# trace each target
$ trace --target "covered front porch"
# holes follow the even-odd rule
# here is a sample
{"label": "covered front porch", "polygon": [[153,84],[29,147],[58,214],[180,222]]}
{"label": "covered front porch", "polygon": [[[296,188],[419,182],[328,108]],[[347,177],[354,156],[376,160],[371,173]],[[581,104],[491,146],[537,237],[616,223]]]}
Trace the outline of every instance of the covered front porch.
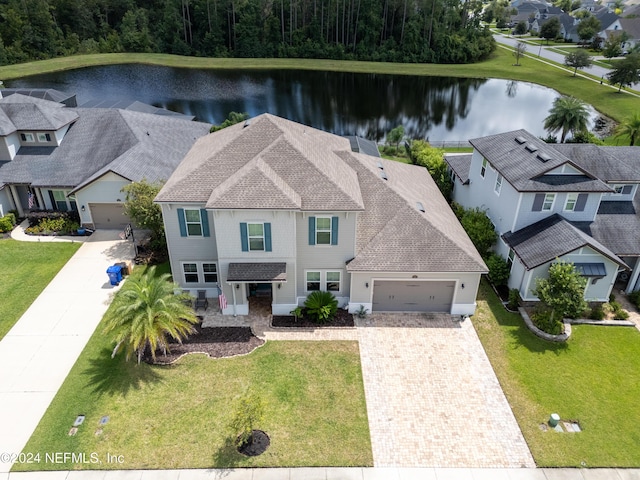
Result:
{"label": "covered front porch", "polygon": [[229,262],[226,282],[231,292],[230,299],[223,292],[221,302],[221,312],[226,315],[240,316],[251,315],[263,315],[280,314],[284,308],[288,312],[295,307],[288,304],[290,295],[287,289],[287,264],[283,262]]}

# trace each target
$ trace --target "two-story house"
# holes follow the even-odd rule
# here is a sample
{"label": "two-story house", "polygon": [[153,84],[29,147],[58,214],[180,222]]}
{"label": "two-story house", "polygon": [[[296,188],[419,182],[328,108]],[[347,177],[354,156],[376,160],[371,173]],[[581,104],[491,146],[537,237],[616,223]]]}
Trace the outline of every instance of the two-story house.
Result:
{"label": "two-story house", "polygon": [[309,293],[320,290],[334,293],[341,307],[354,312],[363,307],[370,311],[447,312],[460,315],[473,314],[479,280],[487,268],[425,169],[354,152],[348,139],[265,113],[249,121],[223,129],[198,140],[155,199],[162,209],[173,277],[186,291],[206,290],[208,298],[224,293],[223,314],[248,315],[254,295],[270,296],[273,314],[286,314],[303,303]]}
{"label": "two-story house", "polygon": [[602,147],[586,144],[548,144],[524,130],[519,130],[471,140],[474,151],[469,155],[446,156],[454,182],[453,200],[468,208],[477,207],[485,211],[492,221],[500,238],[494,250],[509,262],[511,271],[508,287],[518,289],[524,300],[537,300],[532,292],[536,279],[547,275],[549,265],[557,259],[572,262],[588,280],[585,292],[585,300],[606,302],[620,271],[624,271],[628,280],[624,286],[629,291],[638,288],[640,245],[637,191],[640,180],[640,149],[635,147]]}
{"label": "two-story house", "polygon": [[58,102],[15,93],[0,99],[0,216],[15,209],[21,217],[29,209],[77,210],[83,225],[95,228],[120,228],[131,221],[122,214],[124,197],[121,187],[144,178],[150,181],[166,180],[196,139],[208,133],[209,125],[164,115],[157,115],[112,108],[72,108]]}

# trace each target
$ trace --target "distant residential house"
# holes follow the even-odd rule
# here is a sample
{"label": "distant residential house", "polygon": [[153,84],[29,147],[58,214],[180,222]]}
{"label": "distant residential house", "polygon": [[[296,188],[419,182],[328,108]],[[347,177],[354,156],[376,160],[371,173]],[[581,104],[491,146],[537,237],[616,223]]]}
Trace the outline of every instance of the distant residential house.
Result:
{"label": "distant residential house", "polygon": [[[208,298],[223,295],[222,314],[247,315],[261,297],[268,300],[273,314],[288,314],[314,291],[331,291],[341,306],[354,313],[364,307],[367,311],[442,312],[459,315],[474,314],[479,280],[488,269],[425,169],[353,151],[354,141],[265,113],[242,124],[234,125],[197,140],[156,198],[162,210],[173,277],[185,291],[206,290]],[[361,152],[369,149],[361,141],[354,144]]]}
{"label": "distant residential house", "polygon": [[25,96],[19,93],[12,92],[0,99],[0,215],[14,209],[21,216],[31,209],[77,210],[82,224],[94,228],[121,228],[131,220],[124,216],[122,187],[134,181],[145,179],[153,182],[167,179],[196,139],[208,133],[209,125],[173,117],[112,108],[70,108],[61,103],[40,98],[36,95]]}
{"label": "distant residential house", "polygon": [[564,13],[558,16],[561,24],[560,34],[566,41],[575,42],[579,42],[580,39],[577,32],[578,19],[566,13]]}
{"label": "distant residential house", "polygon": [[474,150],[472,155],[446,156],[454,181],[453,200],[466,207],[482,208],[491,219],[500,237],[495,249],[510,265],[509,287],[518,289],[523,300],[537,300],[532,292],[536,279],[546,276],[550,264],[559,259],[572,262],[588,280],[584,298],[591,301],[606,301],[616,280],[622,281],[622,288],[630,291],[640,289],[640,192],[640,147],[602,147],[586,144],[547,144],[524,130],[510,132],[471,140]]}

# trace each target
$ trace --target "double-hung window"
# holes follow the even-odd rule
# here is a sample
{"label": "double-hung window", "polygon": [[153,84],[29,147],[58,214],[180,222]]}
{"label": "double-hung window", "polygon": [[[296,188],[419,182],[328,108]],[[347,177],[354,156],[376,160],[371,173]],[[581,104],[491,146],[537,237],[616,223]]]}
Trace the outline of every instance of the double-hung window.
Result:
{"label": "double-hung window", "polygon": [[321,290],[323,291],[338,292],[341,290],[341,271],[321,270],[315,271],[306,271],[306,291],[309,292]]}
{"label": "double-hung window", "polygon": [[264,230],[264,223],[248,223],[247,225],[248,233],[249,251],[265,251]]}
{"label": "double-hung window", "polygon": [[184,278],[184,282],[187,284],[201,284],[203,283],[214,284],[218,282],[217,269],[216,263],[210,262],[186,262],[182,264],[182,270]]}
{"label": "double-hung window", "polygon": [[198,270],[196,263],[183,263],[183,270],[185,283],[199,283]]}
{"label": "double-hung window", "polygon": [[38,142],[49,142],[51,141],[51,137],[49,133],[37,133],[37,136]]}
{"label": "double-hung window", "polygon": [[564,210],[567,211],[573,211],[575,210],[578,197],[578,193],[569,193],[568,192]]}
{"label": "double-hung window", "polygon": [[35,142],[33,133],[22,133],[20,134],[22,142]]}
{"label": "double-hung window", "polygon": [[331,245],[331,217],[316,217],[316,245]]}
{"label": "double-hung window", "polygon": [[510,249],[508,254],[507,261],[507,262],[509,269],[511,269],[515,256],[514,250]]}
{"label": "double-hung window", "polygon": [[218,279],[217,274],[217,268],[215,263],[203,263],[202,265],[203,271],[204,283],[217,283]]}
{"label": "double-hung window", "polygon": [[482,163],[480,174],[483,179],[485,176],[488,163],[486,159],[483,158]]}
{"label": "double-hung window", "polygon": [[547,193],[549,194],[545,194],[544,200],[542,206],[542,211],[550,211],[553,207],[554,202],[555,198],[555,194],[553,193]]}
{"label": "double-hung window", "polygon": [[199,209],[184,209],[186,227],[188,236],[202,236],[202,227],[201,214]]}
{"label": "double-hung window", "polygon": [[500,195],[503,178],[503,176],[502,175],[498,173],[497,175],[496,182],[494,188],[495,193],[498,195]]}

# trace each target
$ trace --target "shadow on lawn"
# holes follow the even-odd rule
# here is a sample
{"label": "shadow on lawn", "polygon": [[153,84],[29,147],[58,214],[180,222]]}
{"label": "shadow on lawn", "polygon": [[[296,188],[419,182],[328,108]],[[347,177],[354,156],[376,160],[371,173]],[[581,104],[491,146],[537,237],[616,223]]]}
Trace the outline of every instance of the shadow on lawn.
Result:
{"label": "shadow on lawn", "polygon": [[[84,376],[88,377],[87,386],[93,388],[93,392],[98,394],[111,393],[120,393],[125,395],[132,389],[138,390],[146,384],[162,381],[162,377],[158,372],[157,367],[153,367],[145,363],[137,364],[134,358],[126,362],[123,355],[118,355],[114,358],[111,358],[111,350],[107,348],[103,348],[98,355],[89,361],[89,367],[82,372]],[[170,366],[162,368],[172,368]]]}
{"label": "shadow on lawn", "polygon": [[234,468],[239,467],[244,467],[245,466],[246,457],[239,453],[231,437],[227,437],[224,444],[214,454],[212,460],[213,464],[213,468],[224,469],[220,472],[220,476],[216,476],[216,478],[223,478],[229,475]]}
{"label": "shadow on lawn", "polygon": [[520,314],[507,311],[491,287],[483,280],[481,286],[483,295],[486,300],[489,309],[500,327],[510,327],[506,329],[511,338],[510,347],[514,349],[524,347],[533,353],[554,353],[558,355],[569,351],[569,346],[568,342],[553,342],[544,340],[535,335],[527,328],[525,323]]}

